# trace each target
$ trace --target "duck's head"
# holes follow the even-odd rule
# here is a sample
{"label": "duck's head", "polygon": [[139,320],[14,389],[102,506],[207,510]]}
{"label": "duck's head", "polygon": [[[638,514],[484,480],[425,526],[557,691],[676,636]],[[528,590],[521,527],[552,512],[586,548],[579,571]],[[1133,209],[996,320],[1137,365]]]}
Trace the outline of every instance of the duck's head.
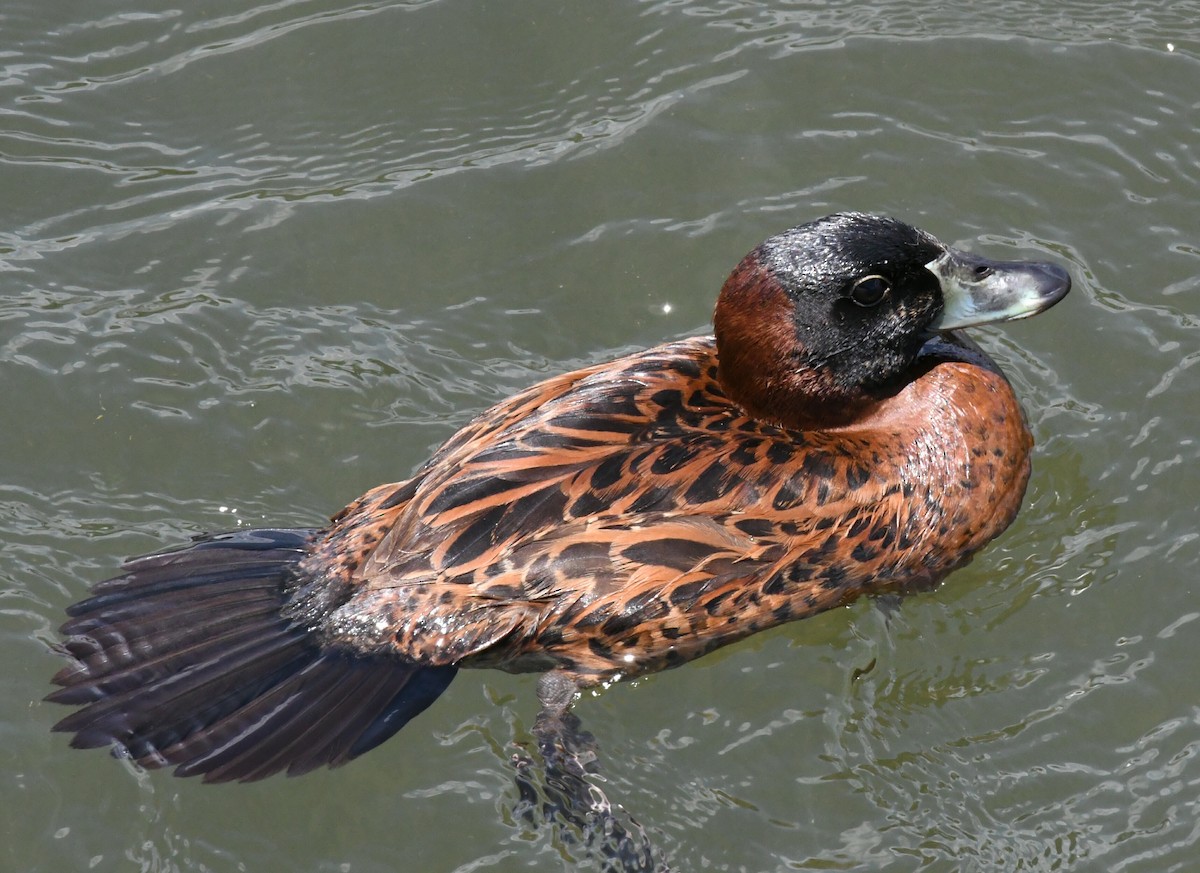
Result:
{"label": "duck's head", "polygon": [[1047,263],[994,261],[945,246],[928,233],[892,218],[856,213],[839,213],[791,229],[765,241],[738,264],[721,291],[714,317],[721,380],[730,397],[756,416],[797,428],[850,425],[874,405],[906,384],[923,345],[938,334],[974,325],[1033,316],[1056,303],[1070,290],[1070,276],[1059,266]]}

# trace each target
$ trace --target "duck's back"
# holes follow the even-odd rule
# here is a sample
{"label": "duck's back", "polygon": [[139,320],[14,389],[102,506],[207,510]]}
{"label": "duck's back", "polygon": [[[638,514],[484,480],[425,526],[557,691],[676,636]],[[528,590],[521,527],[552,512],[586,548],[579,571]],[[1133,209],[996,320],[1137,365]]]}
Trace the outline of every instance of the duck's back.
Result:
{"label": "duck's back", "polygon": [[974,353],[941,347],[936,358],[921,360],[917,377],[866,422],[840,431],[797,432],[746,417],[722,392],[712,339],[696,337],[544,382],[485,412],[442,447],[410,482],[377,488],[345,511],[302,567],[325,595],[331,578],[341,579],[339,605],[322,623],[326,641],[361,651],[393,652],[427,663],[461,663],[521,670],[558,666],[591,680],[670,667],[764,627],[829,609],[861,594],[933,585],[1006,527],[1018,508],[1028,475],[1029,436],[1015,398],[1000,372]]}

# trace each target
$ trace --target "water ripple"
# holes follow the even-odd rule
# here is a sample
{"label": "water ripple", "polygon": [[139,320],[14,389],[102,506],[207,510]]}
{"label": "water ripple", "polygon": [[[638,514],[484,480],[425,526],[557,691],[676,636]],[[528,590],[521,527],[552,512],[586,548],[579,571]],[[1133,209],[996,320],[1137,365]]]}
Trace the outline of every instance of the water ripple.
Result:
{"label": "water ripple", "polygon": [[685,0],[658,0],[648,3],[648,14],[669,15],[679,12],[705,20],[709,25],[755,35],[741,44],[788,52],[840,46],[846,38],[885,33],[888,40],[955,36],[1009,38],[1016,36],[1060,42],[1089,44],[1114,41],[1166,50],[1169,40],[1173,50],[1200,50],[1195,3],[1185,3],[1151,8],[1098,6],[1081,0],[1051,4],[1031,0],[974,6],[969,17],[945,7],[894,1],[852,6],[813,4],[796,0],[774,4],[769,9],[756,2],[724,2],[715,4]]}

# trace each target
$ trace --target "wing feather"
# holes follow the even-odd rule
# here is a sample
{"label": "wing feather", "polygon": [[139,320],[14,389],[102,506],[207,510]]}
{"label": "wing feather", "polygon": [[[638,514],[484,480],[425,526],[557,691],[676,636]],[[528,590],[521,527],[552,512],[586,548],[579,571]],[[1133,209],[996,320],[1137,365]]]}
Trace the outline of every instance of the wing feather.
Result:
{"label": "wing feather", "polygon": [[345,531],[370,530],[360,543],[362,559],[342,564],[351,594],[323,628],[327,638],[361,650],[392,651],[427,664],[471,663],[517,669],[545,669],[548,659],[588,677],[659,669],[775,623],[835,606],[869,585],[886,589],[897,550],[840,548],[851,530],[857,539],[905,536],[905,497],[896,484],[864,463],[872,448],[851,434],[799,433],[751,419],[725,397],[718,383],[712,339],[698,337],[544,383],[487,412],[448,442],[407,484],[380,489],[338,522]]}

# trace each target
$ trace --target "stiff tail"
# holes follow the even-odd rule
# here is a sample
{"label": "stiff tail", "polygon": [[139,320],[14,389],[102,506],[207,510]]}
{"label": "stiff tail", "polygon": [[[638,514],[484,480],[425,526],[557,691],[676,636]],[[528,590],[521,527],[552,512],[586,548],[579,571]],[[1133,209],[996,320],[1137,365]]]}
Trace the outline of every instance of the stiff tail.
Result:
{"label": "stiff tail", "polygon": [[381,744],[442,694],[457,670],[452,666],[426,667],[391,658],[324,649],[314,632],[284,617],[287,583],[314,532],[309,530],[254,530],[202,538],[186,549],[131,560],[122,575],[96,585],[90,597],[69,608],[62,649],[73,660],[52,679],[62,687],[46,699],[83,707],[55,724],[54,730],[74,733],[74,748],[114,747],[114,753],[151,768],[174,766],[176,776],[203,774],[205,781],[255,780],[283,771],[294,776],[325,765],[338,766]]}

